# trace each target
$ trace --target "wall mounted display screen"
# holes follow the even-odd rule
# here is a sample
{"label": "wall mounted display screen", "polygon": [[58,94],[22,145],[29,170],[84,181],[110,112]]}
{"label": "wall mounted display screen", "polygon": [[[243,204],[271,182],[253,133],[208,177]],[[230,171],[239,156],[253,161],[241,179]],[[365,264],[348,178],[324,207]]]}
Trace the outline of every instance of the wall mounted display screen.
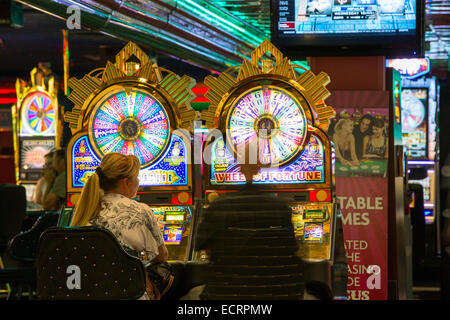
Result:
{"label": "wall mounted display screen", "polygon": [[410,158],[425,158],[427,155],[428,107],[428,88],[402,88],[401,99],[402,136],[403,145],[407,148],[407,156]]}
{"label": "wall mounted display screen", "polygon": [[[418,57],[423,55],[423,2],[418,0],[272,0],[272,42],[291,58],[301,58],[306,56],[365,55],[404,56]],[[333,52],[322,50],[325,48],[333,48]]]}

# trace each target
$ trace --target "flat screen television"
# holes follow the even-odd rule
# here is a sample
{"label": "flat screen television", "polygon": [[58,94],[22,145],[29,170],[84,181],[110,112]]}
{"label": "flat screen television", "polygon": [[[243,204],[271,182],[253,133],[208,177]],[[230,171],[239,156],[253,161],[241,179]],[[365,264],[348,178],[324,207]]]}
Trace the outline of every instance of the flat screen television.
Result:
{"label": "flat screen television", "polygon": [[304,59],[310,56],[384,56],[388,58],[424,57],[424,0],[271,0],[271,41],[286,55],[291,59]]}

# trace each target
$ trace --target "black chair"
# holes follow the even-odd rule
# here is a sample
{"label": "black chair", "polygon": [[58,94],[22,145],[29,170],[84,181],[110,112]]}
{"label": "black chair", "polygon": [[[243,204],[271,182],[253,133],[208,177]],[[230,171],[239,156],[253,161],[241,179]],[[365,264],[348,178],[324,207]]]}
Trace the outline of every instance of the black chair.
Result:
{"label": "black chair", "polygon": [[0,186],[0,255],[3,255],[8,245],[9,240],[14,236],[20,232],[25,215],[26,207],[26,192],[24,187],[19,185],[5,184]]}
{"label": "black chair", "polygon": [[50,211],[42,214],[38,219],[31,229],[24,232],[19,233],[11,239],[9,246],[9,253],[13,259],[25,262],[34,262],[36,257],[37,250],[37,246],[39,241],[40,236],[47,228],[52,227],[57,225],[59,213]]}
{"label": "black chair", "polygon": [[37,286],[37,298],[43,300],[63,300],[120,299],[127,300],[140,298],[145,293],[145,270],[141,261],[125,252],[121,245],[111,232],[105,229],[94,227],[59,228],[55,227],[46,230],[41,236],[38,246],[38,252],[36,260]]}
{"label": "black chair", "polygon": [[36,289],[36,270],[34,264],[39,238],[42,232],[48,228],[56,225],[58,218],[58,212],[49,211],[42,214],[31,228],[31,229],[24,232],[21,232],[12,238],[3,256],[3,260],[5,268],[0,270],[0,283],[8,283],[10,286],[10,291],[7,298],[9,300],[22,298],[22,293],[24,289],[28,289],[28,298],[33,299],[33,293]]}

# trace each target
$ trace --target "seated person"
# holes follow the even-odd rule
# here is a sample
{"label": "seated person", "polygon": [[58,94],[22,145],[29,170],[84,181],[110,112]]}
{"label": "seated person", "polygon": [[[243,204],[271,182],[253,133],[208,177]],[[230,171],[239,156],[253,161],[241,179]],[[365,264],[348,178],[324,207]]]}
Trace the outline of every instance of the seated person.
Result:
{"label": "seated person", "polygon": [[296,254],[299,248],[296,240],[292,223],[292,212],[285,200],[263,194],[258,187],[252,183],[252,178],[258,171],[260,166],[256,164],[251,164],[247,158],[245,163],[240,165],[241,171],[244,175],[247,183],[242,189],[235,193],[231,193],[216,200],[206,209],[200,222],[196,236],[196,249],[205,251],[210,256],[203,272],[204,286],[195,287],[185,298],[194,299],[217,300],[233,299],[237,300],[256,299],[289,299],[296,300],[303,299],[305,286],[303,272],[303,261]]}
{"label": "seated person", "polygon": [[[117,153],[109,153],[104,157],[94,173],[88,179],[83,189],[71,222],[70,226],[86,226],[91,225],[106,228],[114,234],[125,251],[133,255],[138,254],[145,264],[152,262],[166,262],[168,258],[168,251],[166,247],[158,224],[152,210],[145,204],[132,200],[136,195],[139,185],[138,175],[140,168],[140,160],[133,155],[124,155]],[[148,299],[145,293],[143,299]]]}
{"label": "seated person", "polygon": [[341,164],[354,166],[359,165],[359,161],[356,154],[355,142],[355,138],[353,134],[354,125],[352,120],[348,119],[340,119],[336,125],[334,129],[333,140],[335,144],[335,150],[336,158]]}
{"label": "seated person", "polygon": [[66,196],[66,176],[65,169],[66,171],[65,152],[62,148],[53,152],[52,163],[52,167],[56,172],[57,175],[53,183],[50,188],[47,192],[44,198],[42,206],[44,210],[58,210],[64,205]]}
{"label": "seated person", "polygon": [[57,174],[55,170],[52,165],[53,156],[54,152],[50,152],[45,155],[45,163],[43,169],[43,173],[42,177],[38,180],[32,199],[34,203],[42,205],[45,197],[50,188],[53,184],[55,178]]}
{"label": "seated person", "polygon": [[384,133],[385,125],[383,120],[377,118],[373,120],[372,130],[372,134],[364,137],[363,142],[363,158],[374,158],[387,159],[388,153],[388,139]]}

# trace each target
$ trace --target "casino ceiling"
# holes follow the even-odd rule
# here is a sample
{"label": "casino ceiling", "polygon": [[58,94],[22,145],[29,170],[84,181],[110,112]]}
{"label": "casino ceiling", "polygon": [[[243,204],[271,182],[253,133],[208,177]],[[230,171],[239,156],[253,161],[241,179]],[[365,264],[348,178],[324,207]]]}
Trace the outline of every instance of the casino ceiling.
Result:
{"label": "casino ceiling", "polygon": [[[127,39],[147,48],[161,57],[168,57],[175,61],[181,61],[209,72],[220,71],[241,62],[244,57],[249,57],[253,49],[265,38],[270,38],[270,0],[252,0],[248,1],[232,0],[130,0],[117,1],[113,0],[14,0],[24,5],[24,11],[31,16],[35,10],[66,20],[72,12],[67,10],[69,6],[76,5],[81,9],[81,30],[70,30],[71,38],[79,42],[94,44],[95,40],[102,39],[102,45],[118,47]],[[450,0],[426,0],[426,33],[425,37],[426,51],[432,62],[432,72],[440,78],[447,76],[450,47]],[[90,60],[100,60],[101,52],[90,53]],[[64,28],[64,23],[60,22],[60,27]],[[77,50],[75,44],[70,47]],[[3,50],[8,49],[4,43]]]}

